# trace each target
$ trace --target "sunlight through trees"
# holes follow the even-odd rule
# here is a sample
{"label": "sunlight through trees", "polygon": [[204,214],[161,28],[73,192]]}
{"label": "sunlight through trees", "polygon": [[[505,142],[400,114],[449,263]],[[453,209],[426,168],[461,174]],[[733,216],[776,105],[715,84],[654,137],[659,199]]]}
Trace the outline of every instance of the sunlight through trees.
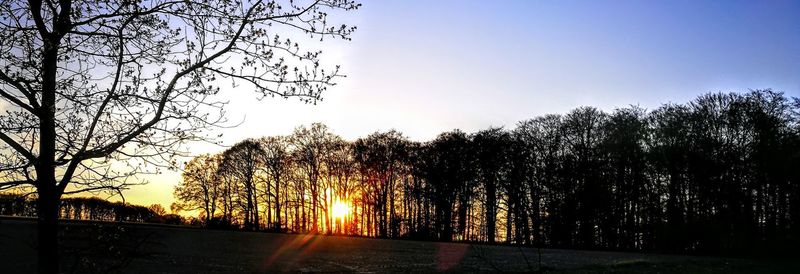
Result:
{"label": "sunlight through trees", "polygon": [[[490,128],[470,135],[458,130],[443,133],[429,142],[413,142],[397,131],[377,132],[348,143],[321,124],[297,127],[293,135],[244,140],[217,156],[201,156],[188,163],[182,184],[174,192],[182,204],[203,210],[203,216],[213,215],[210,226],[221,223],[245,228],[376,237],[497,242],[551,247],[626,250],[655,250],[698,253],[755,252],[767,247],[789,248],[796,233],[798,195],[800,136],[800,100],[767,90],[740,94],[708,94],[684,105],[668,104],[649,112],[637,107],[620,108],[608,113],[592,107],[580,107],[564,115],[547,115],[520,122],[515,129]],[[222,163],[211,181],[202,180],[213,164],[205,164],[202,170],[194,166],[222,157]],[[186,190],[215,189],[219,183],[222,195],[185,195]],[[224,162],[242,163],[246,173],[225,168]],[[235,152],[246,146],[248,153]],[[226,208],[215,213],[212,208]]]}

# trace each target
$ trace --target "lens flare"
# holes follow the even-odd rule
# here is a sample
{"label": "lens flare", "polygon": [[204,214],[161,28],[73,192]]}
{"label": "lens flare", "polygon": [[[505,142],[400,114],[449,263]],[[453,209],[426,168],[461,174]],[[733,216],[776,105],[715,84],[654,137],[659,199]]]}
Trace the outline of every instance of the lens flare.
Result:
{"label": "lens flare", "polygon": [[350,206],[346,203],[342,201],[335,201],[332,207],[332,216],[337,219],[342,219],[348,215],[350,211]]}

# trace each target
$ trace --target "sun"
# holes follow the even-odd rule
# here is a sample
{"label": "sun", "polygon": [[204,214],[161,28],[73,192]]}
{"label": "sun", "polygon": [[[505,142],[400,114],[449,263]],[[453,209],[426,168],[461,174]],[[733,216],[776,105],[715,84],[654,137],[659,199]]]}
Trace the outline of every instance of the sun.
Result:
{"label": "sun", "polygon": [[346,203],[342,201],[335,201],[332,206],[332,216],[337,219],[339,219],[343,218],[349,214],[350,210],[350,206]]}

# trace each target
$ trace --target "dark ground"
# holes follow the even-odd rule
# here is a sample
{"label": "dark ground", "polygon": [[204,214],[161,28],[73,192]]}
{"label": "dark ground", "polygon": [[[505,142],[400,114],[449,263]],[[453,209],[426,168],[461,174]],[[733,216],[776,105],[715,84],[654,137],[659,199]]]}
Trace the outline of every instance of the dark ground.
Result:
{"label": "dark ground", "polygon": [[[358,238],[206,230],[164,226],[103,223],[73,223],[63,227],[63,243],[62,269],[66,273],[252,273],[292,272],[363,273],[478,272],[618,273],[800,273],[800,263],[726,258],[547,249],[541,249],[541,269],[537,249],[497,246]],[[35,225],[31,220],[2,218],[0,222],[0,273],[35,273]]]}

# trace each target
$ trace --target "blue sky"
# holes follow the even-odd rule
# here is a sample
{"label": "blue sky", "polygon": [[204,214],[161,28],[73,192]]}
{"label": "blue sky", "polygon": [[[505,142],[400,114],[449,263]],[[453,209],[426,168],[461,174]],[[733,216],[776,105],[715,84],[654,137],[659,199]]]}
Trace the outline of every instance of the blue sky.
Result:
{"label": "blue sky", "polygon": [[[271,99],[256,102],[251,92],[222,91],[230,101],[228,111],[232,121],[243,121],[239,127],[225,130],[223,142],[230,145],[244,138],[290,133],[295,126],[315,122],[324,122],[335,132],[351,140],[378,130],[398,129],[414,140],[428,140],[443,131],[458,128],[470,132],[491,126],[513,127],[518,121],[549,113],[563,113],[580,106],[595,106],[608,111],[633,104],[652,109],[666,102],[682,103],[706,92],[770,88],[800,97],[800,1],[386,1],[367,1],[362,8],[343,19],[359,27],[351,42],[327,41],[317,46],[324,50],[328,64],[340,64],[348,77],[324,94],[325,100],[316,105],[305,105],[293,100]],[[150,179],[150,185],[133,188],[127,196],[134,203],[147,200],[170,205],[173,186],[180,176],[176,173]],[[224,148],[197,144],[192,147],[197,152],[218,152]]]}
{"label": "blue sky", "polygon": [[[706,92],[771,88],[797,96],[800,89],[800,1],[371,1],[345,19],[359,27],[352,42],[333,42],[320,45],[331,63],[341,64],[348,77],[324,95],[325,100],[316,106],[303,106],[291,100],[255,102],[245,93],[241,113],[233,112],[231,117],[244,119],[246,124],[255,121],[240,137],[287,133],[298,124],[320,121],[329,124],[333,130],[350,139],[379,130],[397,129],[418,140],[428,139],[445,130],[459,128],[469,131],[492,126],[513,126],[517,121],[548,113],[562,113],[579,106],[588,105],[610,110],[635,103],[650,109],[667,102],[684,102]],[[259,117],[281,117],[280,121],[264,120]]]}
{"label": "blue sky", "polygon": [[355,35],[344,67],[350,76],[341,88],[325,95],[336,102],[343,95],[374,114],[364,129],[358,128],[361,113],[347,116],[342,125],[359,136],[388,124],[419,139],[426,139],[443,130],[454,128],[476,129],[494,125],[513,126],[516,121],[547,113],[562,113],[579,106],[590,105],[609,110],[635,103],[650,109],[667,102],[685,102],[702,93],[713,91],[744,91],[748,89],[771,88],[798,96],[800,88],[800,2],[793,1],[425,1],[375,1],[366,3],[358,15],[359,32]]}
{"label": "blue sky", "polygon": [[[547,111],[562,111],[580,105],[622,105],[632,103],[651,105],[673,100],[684,101],[706,91],[770,87],[796,94],[800,86],[800,20],[800,2],[688,1],[684,2],[628,1],[563,1],[541,2],[467,1],[466,5],[453,1],[437,1],[433,4],[382,1],[366,3],[364,11],[362,42],[353,42],[364,54],[356,58],[355,71],[368,70],[371,77],[381,78],[384,84],[374,83],[379,88],[400,80],[409,80],[404,86],[413,94],[436,93],[442,96],[429,99],[461,98],[452,102],[480,105],[504,101],[504,108],[523,109],[533,114],[539,111],[526,109],[543,101],[553,101],[542,108]],[[439,87],[434,90],[412,84],[416,80]],[[491,96],[514,100],[493,100]]]}

